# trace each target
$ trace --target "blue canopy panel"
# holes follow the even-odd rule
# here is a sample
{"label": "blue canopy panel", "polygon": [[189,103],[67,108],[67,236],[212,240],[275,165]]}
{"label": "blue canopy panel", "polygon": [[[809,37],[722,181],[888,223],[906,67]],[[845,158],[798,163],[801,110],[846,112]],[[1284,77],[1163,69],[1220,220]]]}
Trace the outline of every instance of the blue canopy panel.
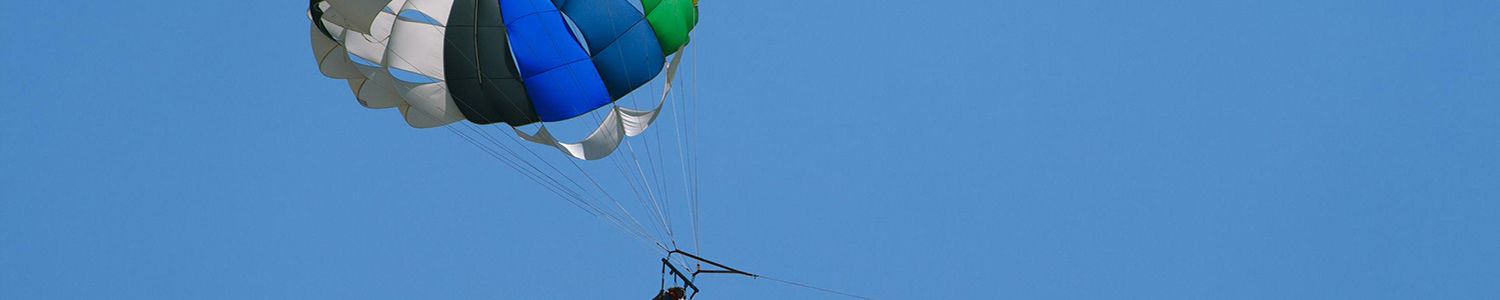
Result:
{"label": "blue canopy panel", "polygon": [[546,122],[565,120],[582,115],[608,104],[619,97],[612,97],[600,73],[573,33],[566,21],[550,0],[498,0],[512,47],[511,51],[515,58],[528,95],[540,119]]}
{"label": "blue canopy panel", "polygon": [[648,82],[659,74],[663,68],[665,59],[654,30],[641,12],[626,0],[551,0],[554,4],[572,20],[587,42],[593,62],[609,92],[613,99],[619,99]]}

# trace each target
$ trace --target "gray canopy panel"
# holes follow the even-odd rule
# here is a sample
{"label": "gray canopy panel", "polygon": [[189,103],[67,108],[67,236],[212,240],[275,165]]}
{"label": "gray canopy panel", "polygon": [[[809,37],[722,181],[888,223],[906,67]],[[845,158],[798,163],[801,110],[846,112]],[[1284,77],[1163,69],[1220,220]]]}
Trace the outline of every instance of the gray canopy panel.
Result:
{"label": "gray canopy panel", "polygon": [[450,14],[445,49],[445,69],[449,89],[464,116],[471,122],[479,124],[506,123],[512,126],[520,126],[540,121],[529,99],[512,57],[505,26],[498,1],[490,0],[455,0]]}

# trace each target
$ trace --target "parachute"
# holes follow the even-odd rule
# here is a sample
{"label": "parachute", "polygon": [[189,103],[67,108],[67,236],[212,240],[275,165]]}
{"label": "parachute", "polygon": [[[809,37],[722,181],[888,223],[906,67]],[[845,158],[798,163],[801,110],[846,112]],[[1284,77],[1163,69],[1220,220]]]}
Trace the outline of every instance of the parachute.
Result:
{"label": "parachute", "polygon": [[[346,81],[358,104],[369,109],[397,109],[407,125],[417,128],[444,128],[537,184],[671,259],[679,241],[690,239],[698,252],[696,118],[696,87],[690,93],[674,87],[679,73],[690,72],[696,85],[696,72],[682,68],[699,15],[695,0],[311,0],[308,9],[312,49],[322,75]],[[692,237],[676,235],[682,221],[691,222]],[[663,119],[671,119],[671,129],[649,130]],[[673,206],[687,206],[688,217],[672,215]],[[532,149],[554,149],[564,155],[545,155]],[[570,127],[579,137],[569,140]]]}
{"label": "parachute", "polygon": [[[662,254],[662,295],[690,300],[700,291],[694,282],[699,274],[732,274],[764,279],[859,299],[869,298],[741,271],[701,257],[697,136],[697,63],[683,67],[699,15],[695,0],[310,0],[311,45],[322,75],[345,81],[360,105],[373,109],[397,108],[409,127],[444,128],[531,181]],[[575,142],[564,142],[567,128],[581,126],[588,134]],[[673,88],[679,73],[690,73],[686,92]],[[672,130],[648,130],[663,118],[671,119]],[[531,149],[539,146],[559,150],[563,155],[542,155]],[[692,235],[678,236],[679,221],[689,221]],[[673,216],[674,206],[686,206],[688,216]],[[677,245],[679,240],[691,240],[692,254]],[[691,289],[668,288],[667,279]]]}
{"label": "parachute", "polygon": [[630,94],[667,68],[663,99],[652,109],[642,110],[613,106],[594,132],[578,143],[560,142],[543,124],[535,133],[516,132],[528,141],[550,146],[578,159],[599,160],[616,151],[624,137],[641,135],[659,116],[676,72],[675,65],[665,63],[665,57],[685,48],[698,17],[695,3],[687,0],[642,0],[639,8],[625,0],[313,0],[308,11],[314,20],[312,41],[323,75],[348,81],[360,104],[373,109],[399,108],[409,126],[421,128],[438,127],[461,121],[483,124],[503,123],[513,126],[568,120],[602,108]]}

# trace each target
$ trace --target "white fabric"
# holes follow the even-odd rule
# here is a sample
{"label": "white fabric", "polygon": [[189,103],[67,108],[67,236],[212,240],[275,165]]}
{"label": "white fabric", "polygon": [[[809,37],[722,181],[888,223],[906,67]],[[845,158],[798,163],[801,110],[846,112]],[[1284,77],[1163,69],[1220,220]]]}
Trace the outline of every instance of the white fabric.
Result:
{"label": "white fabric", "polygon": [[413,110],[409,111],[404,106],[402,111],[408,125],[418,128],[429,128],[441,126],[463,120],[464,117],[452,99],[446,88],[446,83],[441,82],[424,84],[415,84],[398,81],[398,88],[407,102]]}
{"label": "white fabric", "polygon": [[378,26],[374,33],[367,34],[350,30],[346,30],[341,41],[349,52],[363,59],[374,63],[383,65],[385,62],[385,54],[392,27],[394,26],[396,18],[395,15],[388,13],[380,13],[374,24]]}
{"label": "white fabric", "polygon": [[375,19],[381,12],[393,0],[326,0],[330,8],[338,13],[331,13],[325,12],[325,19],[344,27],[357,32],[369,34],[373,28],[381,27],[373,25]]}
{"label": "white fabric", "polygon": [[612,110],[598,128],[587,138],[583,141],[578,143],[563,143],[558,141],[543,124],[536,135],[531,135],[514,128],[516,133],[524,139],[536,143],[554,147],[575,158],[587,160],[595,160],[602,159],[613,153],[624,139],[621,134],[624,130],[620,121],[619,113]]}
{"label": "white fabric", "polygon": [[399,95],[402,93],[398,88],[397,80],[391,76],[387,69],[383,67],[376,67],[359,64],[354,64],[356,69],[361,71],[367,79],[359,91],[357,91],[357,97],[362,100],[364,105],[371,108],[389,108],[407,105],[408,100]]}
{"label": "white fabric", "polygon": [[[387,60],[384,64],[389,67],[419,74],[439,80],[444,79],[444,48],[446,28],[429,24],[403,19],[397,19],[391,31],[391,38],[386,49]],[[410,9],[421,0],[408,2],[406,9]],[[424,2],[444,1],[442,0],[431,0]],[[449,6],[452,0],[447,0]]]}
{"label": "white fabric", "polygon": [[361,104],[367,108],[376,109],[385,109],[408,105],[402,95],[396,94],[388,78],[382,83],[372,83],[370,79],[350,79],[349,83],[352,90]]}
{"label": "white fabric", "polygon": [[[448,92],[445,82],[427,83],[404,82],[393,77],[388,69],[395,68],[439,79],[443,78],[443,52],[445,27],[399,19],[395,12],[407,10],[418,10],[437,20],[446,20],[448,13],[432,13],[439,10],[445,11],[451,8],[452,0],[379,1],[352,0],[348,2],[330,2],[325,11],[325,24],[331,33],[340,38],[335,42],[315,30],[313,40],[315,54],[320,56],[320,67],[328,77],[347,79],[350,87],[363,106],[376,109],[399,108],[409,126],[421,128],[441,126],[465,119]],[[361,31],[343,27],[349,25],[346,8],[365,9],[360,14],[368,12],[368,7],[358,5],[376,5],[369,24]],[[352,62],[350,54],[377,65],[373,66]]]}
{"label": "white fabric", "polygon": [[[347,79],[350,88],[362,106],[375,109],[393,108],[406,105],[405,100],[390,88],[381,88],[381,84],[366,84],[375,81],[390,87],[392,79],[382,69],[371,68],[353,63],[349,57],[350,53],[344,45],[323,35],[314,24],[311,32],[314,51],[319,61],[320,69],[324,75],[332,78]],[[323,22],[328,33],[347,41],[351,36],[360,41],[371,40],[362,34],[348,30],[325,20],[313,20],[317,22]],[[361,43],[362,47],[373,54],[367,54],[378,60],[383,57],[383,47],[378,44]],[[327,4],[323,3],[324,12],[335,12]],[[376,79],[370,79],[372,75]]]}
{"label": "white fabric", "polygon": [[[464,117],[453,100],[443,79],[444,70],[445,27],[402,19],[393,22],[383,64],[386,68],[400,69],[441,80],[434,83],[415,83],[396,80],[396,87],[411,108],[419,111],[402,110],[410,127],[427,128],[440,126],[463,120]],[[453,0],[413,0],[406,3],[399,11],[415,10],[425,13],[429,10],[450,9]],[[447,12],[440,15],[446,20]]]}
{"label": "white fabric", "polygon": [[[355,69],[352,63],[347,56],[348,52],[343,46],[326,36],[314,25],[311,28],[311,38],[315,56],[319,63],[319,67],[322,74],[330,78],[347,79],[363,78],[362,73]],[[331,32],[336,32],[334,26],[327,29]]]}
{"label": "white fabric", "polygon": [[525,140],[544,145],[551,146],[574,158],[586,160],[597,160],[605,158],[616,150],[626,136],[636,136],[642,133],[656,120],[668,97],[679,65],[684,54],[686,43],[677,52],[672,61],[666,65],[666,81],[662,98],[654,109],[647,111],[634,110],[616,106],[609,112],[606,118],[595,131],[582,141],[577,143],[566,143],[558,141],[550,132],[543,123],[536,134],[528,134],[517,128],[512,129]]}
{"label": "white fabric", "polygon": [[[452,9],[453,0],[408,0],[403,7],[403,10],[416,10],[430,17],[442,26],[447,26]],[[493,0],[484,0],[487,1],[495,1]]]}

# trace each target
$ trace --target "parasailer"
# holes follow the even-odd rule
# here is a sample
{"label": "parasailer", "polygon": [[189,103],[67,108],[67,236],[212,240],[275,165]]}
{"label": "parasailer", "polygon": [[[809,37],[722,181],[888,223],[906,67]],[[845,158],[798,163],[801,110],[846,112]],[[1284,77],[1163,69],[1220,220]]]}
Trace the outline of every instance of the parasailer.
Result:
{"label": "parasailer", "polygon": [[686,299],[686,290],[681,287],[672,287],[667,289],[660,292],[653,300],[677,300]]}

